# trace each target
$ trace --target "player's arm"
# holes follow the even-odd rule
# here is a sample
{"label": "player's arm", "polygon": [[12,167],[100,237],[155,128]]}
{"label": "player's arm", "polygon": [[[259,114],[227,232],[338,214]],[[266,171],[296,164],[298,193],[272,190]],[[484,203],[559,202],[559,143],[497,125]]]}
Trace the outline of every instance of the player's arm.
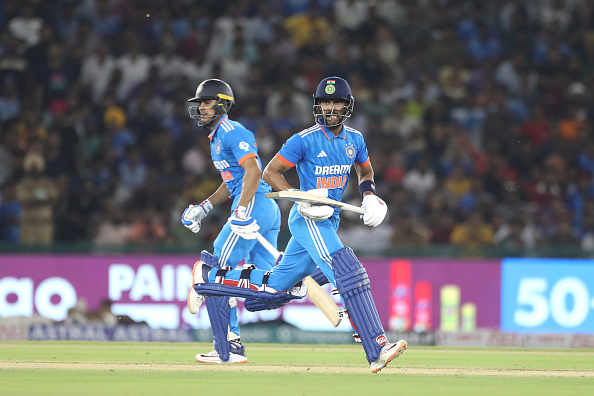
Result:
{"label": "player's arm", "polygon": [[230,193],[225,183],[223,182],[222,182],[218,189],[210,196],[206,199],[211,203],[213,207],[215,207],[221,204],[226,201],[230,197]]}
{"label": "player's arm", "polygon": [[[359,186],[362,186],[362,183],[365,183],[364,188],[365,188],[361,193],[362,197],[375,193],[374,172],[372,167],[370,161],[366,161],[368,162],[364,165],[355,164],[354,166],[358,177],[358,182]],[[366,185],[371,185],[368,190]]]}
{"label": "player's arm", "polygon": [[244,173],[240,197],[238,202],[238,206],[247,207],[249,203],[255,195],[259,186],[260,180],[262,173],[261,169],[256,157],[252,157],[245,160],[241,163],[241,167],[244,169]]}
{"label": "player's arm", "polygon": [[271,186],[274,190],[279,191],[288,190],[293,188],[287,181],[283,175],[283,173],[292,168],[291,166],[281,161],[278,157],[274,157],[269,163],[266,167],[264,171],[262,176],[263,180]]}
{"label": "player's arm", "polygon": [[231,229],[242,238],[252,240],[258,237],[259,226],[256,219],[252,218],[247,209],[250,202],[254,197],[258,188],[262,172],[255,155],[244,160],[240,164],[244,170],[241,194],[238,201],[238,204],[229,220]]}

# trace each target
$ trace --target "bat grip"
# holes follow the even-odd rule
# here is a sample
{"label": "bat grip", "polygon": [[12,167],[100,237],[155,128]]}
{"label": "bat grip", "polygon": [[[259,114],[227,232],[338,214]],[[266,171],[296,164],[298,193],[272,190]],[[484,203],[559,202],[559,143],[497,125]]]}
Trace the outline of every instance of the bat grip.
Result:
{"label": "bat grip", "polygon": [[258,232],[256,232],[256,236],[259,243],[263,245],[263,246],[268,252],[274,256],[275,260],[279,258],[281,253],[263,236]]}

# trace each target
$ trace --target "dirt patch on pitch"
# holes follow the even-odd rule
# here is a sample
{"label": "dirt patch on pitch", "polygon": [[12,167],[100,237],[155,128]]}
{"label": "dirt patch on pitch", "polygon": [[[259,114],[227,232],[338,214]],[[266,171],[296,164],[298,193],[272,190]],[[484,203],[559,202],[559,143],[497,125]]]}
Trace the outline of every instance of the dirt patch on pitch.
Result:
{"label": "dirt patch on pitch", "polygon": [[[270,372],[299,373],[344,374],[370,374],[369,368],[363,367],[356,367],[320,366],[311,367],[305,366],[274,366],[247,364],[222,365],[216,364],[170,364],[148,363],[113,363],[91,362],[44,362],[2,361],[0,365],[0,370],[29,370],[33,369],[66,370],[91,370],[122,371],[126,370],[139,371],[174,371],[185,370],[189,371]],[[514,377],[555,377],[574,378],[583,377],[594,378],[594,372],[590,371],[556,370],[506,370],[455,368],[422,368],[389,366],[381,371],[381,375],[421,375],[444,376],[483,376]]]}

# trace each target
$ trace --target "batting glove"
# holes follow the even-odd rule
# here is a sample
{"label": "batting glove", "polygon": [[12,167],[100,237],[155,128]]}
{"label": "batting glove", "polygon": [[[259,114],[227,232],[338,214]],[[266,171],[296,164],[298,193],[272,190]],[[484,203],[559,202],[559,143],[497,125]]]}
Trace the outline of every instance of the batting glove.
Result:
{"label": "batting glove", "polygon": [[362,207],[365,212],[361,217],[363,220],[365,225],[372,227],[376,227],[381,224],[385,217],[387,213],[387,206],[385,202],[380,198],[375,195],[371,194],[367,195],[363,198]]}
{"label": "batting glove", "polygon": [[241,237],[245,239],[252,240],[257,238],[259,227],[257,223],[256,219],[250,217],[247,213],[246,207],[240,206],[234,210],[233,215],[229,218],[231,230]]}
{"label": "batting glove", "polygon": [[197,205],[189,205],[189,207],[185,209],[181,219],[182,224],[193,232],[198,233],[201,227],[201,222],[206,216],[213,208],[213,206],[209,200],[204,200],[201,204]]}
{"label": "batting glove", "polygon": [[[298,203],[297,210],[304,218],[315,221],[320,221],[325,220],[332,216],[334,212],[334,208],[327,205],[318,205],[312,204],[305,202]],[[312,189],[307,191],[307,192],[326,198],[328,197],[328,189],[322,188],[324,189]]]}

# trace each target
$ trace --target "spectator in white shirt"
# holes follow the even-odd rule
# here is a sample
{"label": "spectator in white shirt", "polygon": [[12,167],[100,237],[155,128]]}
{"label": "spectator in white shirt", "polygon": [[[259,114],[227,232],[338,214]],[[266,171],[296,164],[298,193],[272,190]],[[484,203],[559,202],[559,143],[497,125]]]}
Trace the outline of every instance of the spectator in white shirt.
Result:
{"label": "spectator in white shirt", "polygon": [[176,53],[177,47],[172,43],[162,44],[160,53],[154,57],[153,65],[157,68],[158,74],[158,78],[167,85],[170,86],[174,85],[184,73],[185,65],[183,58]]}
{"label": "spectator in white shirt", "polygon": [[35,45],[40,41],[40,31],[44,24],[42,19],[35,16],[35,9],[33,4],[29,1],[25,1],[22,5],[18,16],[11,19],[8,23],[8,30],[16,37],[23,41],[27,48]]}
{"label": "spectator in white shirt", "polygon": [[140,51],[139,43],[135,42],[131,43],[129,51],[116,60],[116,67],[122,72],[121,81],[117,90],[117,97],[118,101],[124,102],[134,88],[146,80],[149,74],[149,70],[151,66],[151,62],[149,58]]}
{"label": "spectator in white shirt", "polygon": [[112,73],[115,67],[115,62],[112,56],[110,55],[107,47],[103,45],[98,48],[95,53],[85,59],[82,66],[81,75],[81,79],[82,83],[91,87],[94,103],[99,103],[103,97],[112,75]]}
{"label": "spectator in white shirt", "polygon": [[403,187],[414,195],[419,203],[424,201],[429,191],[436,187],[437,183],[435,172],[430,167],[430,161],[426,156],[422,155],[417,159],[417,163],[415,167],[407,172],[403,180]]}

